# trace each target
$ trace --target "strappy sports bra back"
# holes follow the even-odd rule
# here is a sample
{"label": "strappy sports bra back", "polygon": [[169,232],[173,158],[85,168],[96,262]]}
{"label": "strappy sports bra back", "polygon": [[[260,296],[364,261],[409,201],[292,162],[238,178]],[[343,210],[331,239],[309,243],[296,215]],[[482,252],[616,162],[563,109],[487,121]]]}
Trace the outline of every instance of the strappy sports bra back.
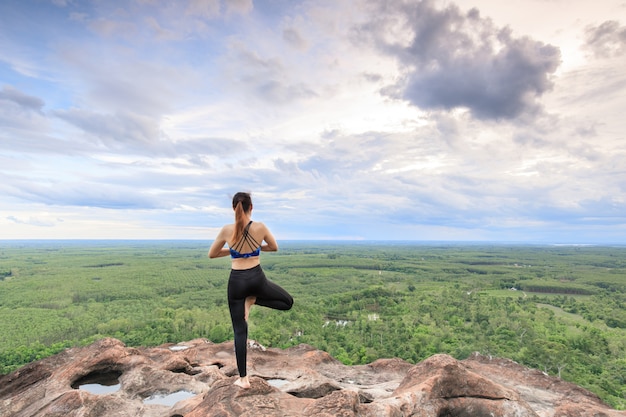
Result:
{"label": "strappy sports bra back", "polygon": [[[245,228],[244,227],[243,235],[239,241],[229,248],[230,252],[232,258],[247,258],[260,255],[261,245],[249,234],[249,229],[252,223],[251,220]],[[239,252],[245,248],[243,247],[256,248],[252,251],[247,253],[241,253]]]}

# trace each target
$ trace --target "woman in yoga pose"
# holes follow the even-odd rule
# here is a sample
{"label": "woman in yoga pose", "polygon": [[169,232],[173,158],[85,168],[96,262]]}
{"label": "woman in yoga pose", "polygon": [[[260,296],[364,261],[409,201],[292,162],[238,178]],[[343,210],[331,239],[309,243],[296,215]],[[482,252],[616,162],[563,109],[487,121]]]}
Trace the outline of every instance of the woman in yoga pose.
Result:
{"label": "woman in yoga pose", "polygon": [[233,197],[232,204],[235,214],[235,224],[224,225],[209,249],[208,257],[213,258],[232,256],[232,267],[228,283],[228,301],[234,333],[234,342],[237,365],[240,376],[234,384],[243,388],[251,388],[246,368],[247,354],[248,318],[251,306],[255,304],[279,310],[289,310],[293,304],[293,298],[283,289],[266,278],[260,264],[260,251],[278,251],[278,244],[270,231],[263,223],[251,221],[251,214],[253,207],[250,194],[239,192]]}

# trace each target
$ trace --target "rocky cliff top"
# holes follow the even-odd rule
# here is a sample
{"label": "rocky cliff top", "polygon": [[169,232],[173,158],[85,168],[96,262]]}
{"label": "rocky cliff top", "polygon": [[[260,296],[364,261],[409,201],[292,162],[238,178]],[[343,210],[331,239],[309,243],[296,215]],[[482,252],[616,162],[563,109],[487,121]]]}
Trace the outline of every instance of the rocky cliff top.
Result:
{"label": "rocky cliff top", "polygon": [[[590,392],[577,386],[505,359],[496,359],[475,354],[462,362],[443,354],[435,355],[416,365],[397,359],[381,359],[367,365],[345,366],[325,352],[303,345],[284,350],[265,348],[253,342],[249,349],[248,366],[252,387],[246,391],[233,385],[237,374],[232,341],[218,344],[202,339],[150,348],[129,348],[118,340],[108,338],[86,347],[69,349],[57,355],[30,364],[10,374],[0,377],[0,416],[23,417],[85,417],[89,416],[150,417],[264,416],[391,417],[411,416],[428,417],[512,416],[571,417],[626,417],[626,412],[611,409]],[[96,394],[86,387],[108,387],[114,392]]]}

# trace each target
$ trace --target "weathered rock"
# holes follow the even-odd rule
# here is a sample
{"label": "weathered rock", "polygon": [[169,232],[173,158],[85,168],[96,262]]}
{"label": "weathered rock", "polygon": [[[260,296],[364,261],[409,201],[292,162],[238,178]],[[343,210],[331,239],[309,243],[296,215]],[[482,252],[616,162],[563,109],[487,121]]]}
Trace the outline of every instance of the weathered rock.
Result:
{"label": "weathered rock", "polygon": [[[505,359],[495,359],[476,354],[459,362],[448,355],[436,355],[416,365],[397,359],[381,359],[367,365],[345,366],[326,353],[305,345],[283,350],[267,349],[256,343],[250,343],[248,359],[252,388],[245,390],[233,385],[237,373],[232,342],[215,344],[201,338],[184,343],[148,348],[129,348],[116,339],[103,339],[87,347],[69,349],[59,354],[28,365],[8,375],[0,376],[0,417],[94,417],[98,416],[127,417],[217,417],[244,416],[267,417],[289,416],[366,417],[468,417],[472,416],[561,417],[626,417],[626,412],[609,409],[597,396],[577,386]],[[85,389],[85,383],[107,380],[120,384],[116,392],[96,394]],[[158,394],[173,394],[188,393],[188,397],[171,404],[154,404],[146,399]]]}

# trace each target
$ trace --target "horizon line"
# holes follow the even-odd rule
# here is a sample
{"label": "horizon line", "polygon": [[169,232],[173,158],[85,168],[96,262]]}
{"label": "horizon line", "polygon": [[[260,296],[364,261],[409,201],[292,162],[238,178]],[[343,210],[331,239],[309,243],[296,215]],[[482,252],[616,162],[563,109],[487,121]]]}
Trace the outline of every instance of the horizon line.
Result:
{"label": "horizon line", "polygon": [[[281,239],[280,242],[289,243],[323,243],[354,244],[380,243],[399,244],[465,244],[469,245],[484,244],[513,245],[531,245],[584,247],[591,246],[626,246],[626,242],[578,242],[556,241],[520,241],[498,240],[430,240],[388,239]],[[32,238],[4,239],[0,238],[0,243],[32,243],[39,242],[43,243],[47,242],[51,243],[56,242],[164,242],[212,242],[214,239],[173,238],[151,239],[115,238],[69,238],[65,239],[57,238]]]}

